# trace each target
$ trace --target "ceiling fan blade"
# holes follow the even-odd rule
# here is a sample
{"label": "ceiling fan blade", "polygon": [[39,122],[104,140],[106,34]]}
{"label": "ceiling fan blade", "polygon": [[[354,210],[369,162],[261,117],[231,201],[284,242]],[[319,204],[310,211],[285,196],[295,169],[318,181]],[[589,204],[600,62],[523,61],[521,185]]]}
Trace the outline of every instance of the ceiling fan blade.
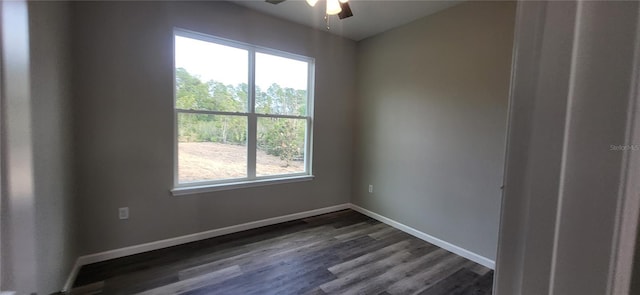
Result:
{"label": "ceiling fan blade", "polygon": [[348,2],[343,2],[345,3],[340,2],[340,5],[342,10],[338,15],[339,19],[344,19],[353,16],[353,14]]}
{"label": "ceiling fan blade", "polygon": [[287,0],[264,0],[267,2],[276,5],[274,4],[278,4]]}

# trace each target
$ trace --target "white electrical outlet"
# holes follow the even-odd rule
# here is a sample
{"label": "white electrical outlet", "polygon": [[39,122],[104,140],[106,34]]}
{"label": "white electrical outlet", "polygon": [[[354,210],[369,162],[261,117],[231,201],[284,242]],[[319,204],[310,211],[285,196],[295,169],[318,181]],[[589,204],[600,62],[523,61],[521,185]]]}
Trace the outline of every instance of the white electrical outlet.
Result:
{"label": "white electrical outlet", "polygon": [[371,184],[369,184],[368,188],[368,192],[371,193],[373,193],[373,185]]}
{"label": "white electrical outlet", "polygon": [[129,208],[127,207],[121,207],[123,208],[119,208],[118,213],[119,211],[119,219],[128,219],[129,217]]}

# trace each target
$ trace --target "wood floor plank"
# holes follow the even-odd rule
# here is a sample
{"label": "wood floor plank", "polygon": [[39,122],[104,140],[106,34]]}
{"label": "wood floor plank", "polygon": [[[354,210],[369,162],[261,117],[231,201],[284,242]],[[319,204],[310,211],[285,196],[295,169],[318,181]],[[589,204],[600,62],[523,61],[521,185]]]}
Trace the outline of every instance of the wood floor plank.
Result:
{"label": "wood floor plank", "polygon": [[[254,229],[199,241],[175,246],[110,260],[83,266],[80,271],[73,286],[78,286],[95,281],[97,279],[102,280],[125,273],[138,271],[142,271],[171,263],[180,263],[185,259],[198,256],[204,253],[209,253],[226,249],[230,249],[257,241],[267,240],[274,237],[278,237],[290,233],[294,233],[309,228],[308,224],[299,220],[297,220],[260,228]],[[321,224],[316,226],[325,225]]]}
{"label": "wood floor plank", "polygon": [[332,281],[321,285],[320,288],[327,293],[336,293],[348,288],[352,285],[357,283],[364,279],[372,276],[376,276],[391,268],[395,265],[408,262],[406,260],[412,256],[408,251],[400,251],[402,252],[397,252],[385,258],[375,261],[371,261],[352,270],[351,272]]}
{"label": "wood floor plank", "polygon": [[327,293],[326,293],[319,288],[316,288],[308,292],[303,294],[304,295],[327,295]]}
{"label": "wood floor plank", "polygon": [[[178,276],[174,273],[152,271],[154,272],[149,272],[149,278],[141,280],[136,279],[136,277],[121,276],[110,278],[106,280],[103,294],[122,295],[129,294],[133,294],[172,284],[179,281]],[[156,274],[152,277],[151,273]]]}
{"label": "wood floor plank", "polygon": [[493,271],[361,214],[351,210],[337,212],[293,221],[232,234],[84,266],[80,271],[73,287],[86,286],[82,294],[205,294],[278,295],[377,294],[381,295],[414,294],[471,295],[491,295]]}
{"label": "wood floor plank", "polygon": [[[493,277],[493,272],[488,272],[481,276],[475,281],[465,289],[460,292],[459,291],[459,295],[492,295]],[[458,295],[457,293],[453,295]]]}
{"label": "wood floor plank", "polygon": [[80,294],[84,295],[99,294],[101,293],[103,288],[104,288],[104,281],[99,281],[97,282],[85,285],[80,287],[74,288],[70,291],[70,295],[80,295]]}
{"label": "wood floor plank", "polygon": [[399,251],[406,250],[409,246],[411,242],[409,239],[407,239],[383,248],[379,250],[366,254],[354,259],[335,265],[329,268],[329,270],[336,275],[340,276],[356,268],[361,266],[381,259]]}
{"label": "wood floor plank", "polygon": [[318,240],[319,236],[323,236],[323,233],[326,234],[332,230],[330,226],[319,226],[280,236],[262,240],[226,249],[214,249],[217,251],[204,255],[198,257],[194,257],[194,260],[203,261],[203,260],[210,261],[224,259],[229,259],[235,257],[246,255],[249,253],[254,253],[257,251],[266,251],[269,249],[289,246],[290,243],[303,244],[311,240]]}
{"label": "wood floor plank", "polygon": [[208,272],[228,267],[232,265],[251,263],[258,260],[264,259],[280,253],[286,253],[315,245],[327,241],[320,237],[318,238],[310,239],[293,242],[283,242],[279,244],[271,245],[250,250],[237,255],[212,261],[212,262],[185,269],[179,272],[179,276],[183,278],[196,276]]}
{"label": "wood floor plank", "polygon": [[419,246],[414,249],[410,250],[410,252],[415,258],[421,257],[430,253],[435,250],[440,249],[442,249],[432,244],[426,243],[419,243]]}
{"label": "wood floor plank", "polygon": [[[287,248],[269,255],[263,255],[247,262],[239,262],[242,266],[244,270],[248,271],[252,268],[262,265],[272,263],[275,261],[281,261],[291,259],[300,259],[311,254],[316,254],[321,253],[327,249],[339,245],[340,250],[355,248],[360,246],[371,239],[365,236],[359,238],[354,236],[340,240],[323,236],[318,236],[316,240],[309,241],[310,243],[303,244],[296,247]],[[349,227],[343,227],[335,230],[334,232],[339,234],[345,231]],[[332,235],[330,232],[328,235]],[[339,249],[333,249],[337,251]]]}
{"label": "wood floor plank", "polygon": [[469,267],[469,271],[470,270],[476,273],[481,276],[483,276],[491,271],[492,270],[480,264],[476,264],[473,266]]}
{"label": "wood floor plank", "polygon": [[[113,277],[108,279],[108,290],[117,289],[123,289],[129,292],[145,288],[149,288],[171,283],[177,281],[179,276],[174,273],[186,268],[223,257],[228,257],[222,263],[216,264],[217,267],[211,267],[209,271],[226,268],[234,263],[229,263],[228,256],[245,253],[251,249],[264,249],[276,245],[283,245],[283,243],[292,239],[302,243],[309,238],[316,238],[320,232],[332,230],[332,227],[320,226],[306,229],[276,237],[270,237],[261,241],[255,241],[229,249],[224,248],[212,253],[201,253],[200,255],[186,258],[162,265],[156,266],[149,269],[145,268]],[[205,272],[193,274],[200,275]],[[219,249],[217,245],[214,249]]]}
{"label": "wood floor plank", "polygon": [[[244,294],[256,291],[266,292],[265,285],[269,291],[278,286],[292,280],[297,280],[306,275],[306,271],[312,270],[316,267],[324,268],[320,273],[326,274],[329,266],[337,263],[340,259],[335,257],[334,253],[339,253],[342,249],[362,244],[367,242],[372,239],[368,237],[361,238],[329,246],[316,251],[312,251],[313,255],[289,255],[268,261],[256,262],[242,266],[245,275],[239,277],[234,280],[221,285],[211,286],[192,294],[207,294],[207,292],[215,292],[211,294]],[[335,277],[331,274],[330,280]]]}
{"label": "wood floor plank", "polygon": [[324,283],[334,280],[336,277],[325,268],[318,268],[311,271],[307,271],[303,275],[284,281],[281,285],[258,292],[250,293],[254,295],[270,294],[277,295],[292,295],[303,294],[311,290]]}
{"label": "wood floor plank", "polygon": [[275,254],[311,246],[322,241],[326,241],[326,237],[331,235],[336,230],[326,226],[322,226],[303,231],[297,234],[292,234],[262,242],[258,242],[247,245],[244,245],[226,253],[215,253],[201,256],[197,265],[180,270],[179,275],[182,278],[197,276],[206,272],[224,268],[236,264],[242,264],[248,261],[255,261]]}
{"label": "wood floor plank", "polygon": [[385,291],[392,284],[406,277],[410,273],[420,269],[428,268],[435,261],[445,256],[448,252],[442,249],[437,249],[421,257],[402,264],[397,265],[385,272],[377,276],[368,278],[363,280],[343,291],[342,294],[348,295],[351,294],[377,294]]}
{"label": "wood floor plank", "polygon": [[393,284],[387,288],[387,292],[394,295],[399,295],[412,294],[423,290],[444,278],[452,274],[464,266],[467,260],[459,256],[451,254],[442,259],[432,266],[416,273],[408,273],[409,276]]}
{"label": "wood floor plank", "polygon": [[73,286],[79,286],[98,279],[104,280],[111,277],[119,275],[124,272],[133,272],[140,271],[144,272],[149,269],[173,263],[183,265],[188,263],[187,259],[196,257],[196,263],[200,261],[214,258],[201,255],[209,253],[215,253],[215,255],[229,255],[226,251],[242,251],[241,247],[254,246],[260,246],[264,243],[274,242],[273,238],[285,238],[289,234],[295,234],[323,226],[335,227],[334,223],[339,222],[345,227],[356,223],[371,222],[371,219],[351,210],[343,210],[338,212],[320,215],[316,221],[311,223],[300,220],[296,220],[240,232],[157,250],[147,252],[139,254],[83,266]]}
{"label": "wood floor plank", "polygon": [[[277,283],[271,283],[269,289],[276,294],[287,293],[294,290],[305,289],[312,289],[325,282],[337,278],[327,270],[328,266],[335,263],[339,259],[335,256],[319,256],[308,262],[312,262],[313,267],[300,267],[294,271],[290,268],[286,270],[286,275],[282,275],[277,278]],[[303,291],[299,291],[298,294],[303,293]],[[313,280],[314,283],[310,284]],[[311,279],[309,280],[303,278],[305,278]]]}
{"label": "wood floor plank", "polygon": [[390,234],[395,232],[399,232],[400,231],[392,227],[387,226],[375,232],[370,233],[369,236],[370,236],[375,239],[379,239]]}
{"label": "wood floor plank", "polygon": [[206,287],[186,293],[191,295],[198,294],[269,294],[273,290],[280,287],[290,281],[294,281],[298,280],[304,282],[312,278],[330,280],[336,277],[322,267],[313,269],[297,267],[293,267],[287,264],[280,264],[278,265],[256,270],[242,275],[228,281]]}
{"label": "wood floor plank", "polygon": [[368,234],[379,230],[388,227],[387,225],[381,223],[372,226],[370,225],[357,230],[347,232],[335,235],[334,237],[337,239],[342,240],[348,239],[359,236]]}
{"label": "wood floor plank", "polygon": [[354,215],[354,211],[347,209],[343,210],[320,215],[313,216],[301,219],[301,221],[311,224],[324,224],[331,223],[337,219],[341,217],[348,217]]}
{"label": "wood floor plank", "polygon": [[238,266],[232,266],[227,268],[208,273],[200,276],[181,281],[154,289],[139,293],[136,295],[155,295],[178,294],[203,287],[209,285],[215,284],[232,278],[241,275],[242,272]]}
{"label": "wood floor plank", "polygon": [[413,238],[415,238],[416,237],[412,236],[411,235],[399,230],[391,230],[387,232],[379,235],[375,239],[382,240],[399,235],[404,235],[409,236]]}
{"label": "wood floor plank", "polygon": [[479,275],[465,268],[461,268],[461,269],[430,287],[425,290],[418,293],[417,295],[432,295],[449,294],[454,295],[460,293],[472,284],[479,276]]}
{"label": "wood floor plank", "polygon": [[382,239],[376,240],[368,236],[366,237],[372,240],[372,242],[364,244],[359,247],[350,249],[337,254],[345,261],[351,260],[371,252],[375,251],[406,239],[416,239],[411,236],[402,232],[393,234]]}
{"label": "wood floor plank", "polygon": [[[262,258],[243,265],[242,268],[247,272],[277,263],[290,263],[294,262],[299,263],[310,263],[309,260],[317,257],[330,256],[336,256],[339,258],[331,264],[327,266],[327,268],[342,261],[336,253],[339,253],[360,246],[373,240],[369,237],[365,236],[359,238],[347,241],[340,241],[332,239],[316,243],[307,247],[302,247],[293,251],[282,252],[272,256]],[[312,263],[308,266],[314,266]]]}

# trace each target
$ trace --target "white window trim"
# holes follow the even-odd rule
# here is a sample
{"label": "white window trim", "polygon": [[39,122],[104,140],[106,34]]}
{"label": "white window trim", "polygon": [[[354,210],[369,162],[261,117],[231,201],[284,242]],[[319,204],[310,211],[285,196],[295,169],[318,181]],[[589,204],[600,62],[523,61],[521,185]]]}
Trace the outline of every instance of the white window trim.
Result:
{"label": "white window trim", "polygon": [[175,188],[170,191],[173,196],[179,196],[196,194],[219,191],[240,189],[261,186],[290,183],[309,181],[313,180],[316,177],[312,175],[300,175],[292,176],[292,174],[287,174],[286,177],[280,177],[272,179],[262,179],[239,181],[227,183],[200,185]]}
{"label": "white window trim", "polygon": [[[178,28],[174,28],[174,37],[179,36],[236,48],[247,50],[249,55],[248,99],[249,109],[245,112],[230,112],[176,109],[176,103],[175,40],[174,45],[173,101],[174,119],[174,180],[173,187],[170,191],[173,196],[177,196],[243,188],[313,180],[315,178],[312,172],[313,146],[313,130],[315,66],[315,59],[313,58],[221,38]],[[247,177],[185,183],[179,183],[178,170],[178,113],[191,113],[217,115],[230,115],[247,117]],[[307,101],[307,116],[269,114],[255,113],[255,59],[256,53],[263,53],[301,61],[308,63]],[[305,136],[305,168],[305,172],[263,176],[256,176],[257,128],[257,117],[276,118],[307,119],[307,128]]]}

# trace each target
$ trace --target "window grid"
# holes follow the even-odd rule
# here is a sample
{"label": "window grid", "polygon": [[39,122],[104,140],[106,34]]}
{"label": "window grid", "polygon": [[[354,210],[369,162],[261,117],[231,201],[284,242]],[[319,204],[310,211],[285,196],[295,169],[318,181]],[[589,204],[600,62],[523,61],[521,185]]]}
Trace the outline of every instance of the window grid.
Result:
{"label": "window grid", "polygon": [[[185,187],[230,184],[240,182],[286,178],[311,175],[313,116],[314,62],[312,58],[297,56],[292,54],[271,49],[267,49],[193,32],[175,29],[174,35],[241,49],[248,50],[248,84],[247,102],[248,112],[213,111],[207,110],[179,109],[175,105],[177,100],[175,72],[174,73],[174,139],[175,143],[174,150],[174,187],[179,188]],[[247,177],[227,179],[198,181],[183,183],[179,183],[178,166],[178,117],[179,113],[236,116],[247,117]],[[256,113],[255,108],[256,96],[255,75],[256,53],[258,52],[306,62],[308,66],[306,116]],[[257,120],[259,118],[306,119],[306,126],[304,144],[304,172],[262,176],[256,176],[257,152]]]}

